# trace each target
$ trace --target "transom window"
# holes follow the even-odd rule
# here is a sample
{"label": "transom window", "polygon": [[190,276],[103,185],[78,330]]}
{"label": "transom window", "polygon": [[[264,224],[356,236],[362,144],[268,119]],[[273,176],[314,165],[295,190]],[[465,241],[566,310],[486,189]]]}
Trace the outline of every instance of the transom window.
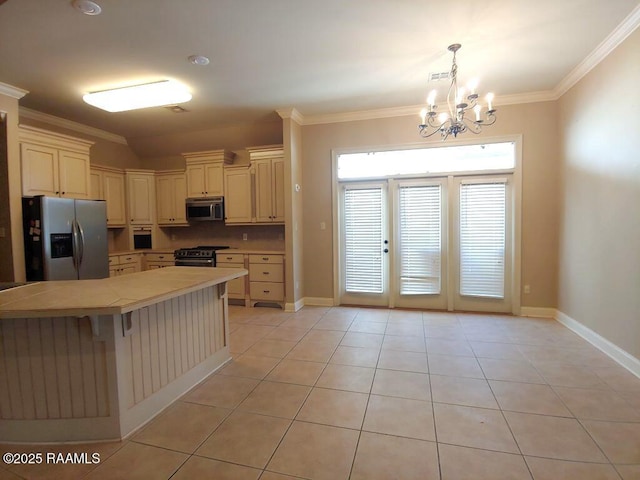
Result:
{"label": "transom window", "polygon": [[338,173],[338,180],[344,180],[366,178],[382,178],[406,175],[419,175],[466,172],[511,170],[515,168],[515,142],[510,142],[474,145],[424,148],[386,151],[340,154],[337,159]]}

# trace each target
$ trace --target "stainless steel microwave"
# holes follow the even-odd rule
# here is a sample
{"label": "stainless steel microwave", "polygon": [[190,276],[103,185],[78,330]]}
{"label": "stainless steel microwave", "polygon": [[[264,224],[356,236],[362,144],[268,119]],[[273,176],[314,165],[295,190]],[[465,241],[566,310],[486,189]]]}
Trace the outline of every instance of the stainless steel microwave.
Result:
{"label": "stainless steel microwave", "polygon": [[208,198],[188,198],[186,201],[186,215],[188,221],[224,221],[224,197],[210,197]]}

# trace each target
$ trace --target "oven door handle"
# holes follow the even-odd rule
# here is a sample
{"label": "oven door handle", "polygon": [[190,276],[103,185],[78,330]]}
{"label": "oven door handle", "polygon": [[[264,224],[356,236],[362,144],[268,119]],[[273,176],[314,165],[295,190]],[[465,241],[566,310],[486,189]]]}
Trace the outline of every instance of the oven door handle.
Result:
{"label": "oven door handle", "polygon": [[210,267],[214,266],[213,259],[192,259],[194,260],[188,259],[176,259],[175,262],[175,266],[187,266],[206,267]]}

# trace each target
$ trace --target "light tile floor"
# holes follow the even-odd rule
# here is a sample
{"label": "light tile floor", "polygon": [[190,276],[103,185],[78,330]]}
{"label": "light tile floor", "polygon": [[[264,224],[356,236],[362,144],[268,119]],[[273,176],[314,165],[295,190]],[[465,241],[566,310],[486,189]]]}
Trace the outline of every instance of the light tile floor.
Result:
{"label": "light tile floor", "polygon": [[293,315],[276,309],[231,307],[231,348],[234,360],[181,398],[145,428],[124,442],[62,446],[1,446],[1,451],[99,452],[100,465],[0,465],[0,480],[20,479],[245,479],[278,480],[293,479],[400,479],[485,480],[640,479],[640,380],[558,323],[549,320],[490,315],[347,308],[305,308]]}

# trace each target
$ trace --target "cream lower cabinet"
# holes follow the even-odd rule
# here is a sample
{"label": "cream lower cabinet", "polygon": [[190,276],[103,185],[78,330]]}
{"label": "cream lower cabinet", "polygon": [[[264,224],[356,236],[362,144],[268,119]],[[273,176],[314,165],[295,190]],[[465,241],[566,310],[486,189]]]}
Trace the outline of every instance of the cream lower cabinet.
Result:
{"label": "cream lower cabinet", "polygon": [[90,198],[100,200],[105,200],[107,209],[107,226],[110,228],[121,228],[126,226],[125,189],[125,181],[124,174],[120,171],[103,167],[95,166],[91,168],[91,193]]}
{"label": "cream lower cabinet", "polygon": [[175,263],[173,254],[167,253],[144,253],[144,270],[150,270],[167,267],[176,265]]}
{"label": "cream lower cabinet", "polygon": [[109,255],[109,276],[111,277],[134,273],[142,271],[141,254],[126,254],[122,255]]}
{"label": "cream lower cabinet", "polygon": [[252,223],[253,219],[253,199],[252,176],[250,167],[248,166],[240,166],[226,167],[224,171],[225,211],[225,224],[243,224]]}
{"label": "cream lower cabinet", "polygon": [[250,306],[254,306],[257,303],[275,303],[284,308],[285,293],[284,288],[284,256],[279,254],[258,255],[254,254],[249,254],[249,290]]}
{"label": "cream lower cabinet", "polygon": [[180,171],[162,171],[156,173],[157,222],[159,226],[188,226],[186,215],[186,205],[185,201],[187,197],[186,177],[184,172]]}
{"label": "cream lower cabinet", "polygon": [[19,138],[21,149],[22,194],[26,196],[43,195],[69,198],[86,199],[90,198],[91,181],[90,176],[90,159],[89,152],[92,142],[27,126],[19,126]]}
{"label": "cream lower cabinet", "polygon": [[[216,266],[222,268],[245,268],[245,255],[240,253],[225,253],[221,251],[216,254]],[[247,290],[246,285],[246,277],[241,277],[227,282],[227,288],[228,298],[233,299],[237,299],[246,301],[246,294]]]}

